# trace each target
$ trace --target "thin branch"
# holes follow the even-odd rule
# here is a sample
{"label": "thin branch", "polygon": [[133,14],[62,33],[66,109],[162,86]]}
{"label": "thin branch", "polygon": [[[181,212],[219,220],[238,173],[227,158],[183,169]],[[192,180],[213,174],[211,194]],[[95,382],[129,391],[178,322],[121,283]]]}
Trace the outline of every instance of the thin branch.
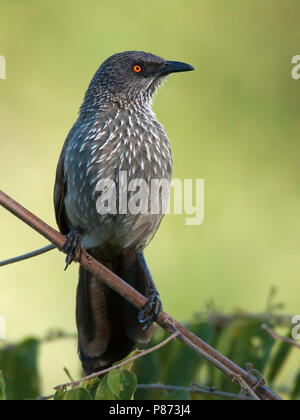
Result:
{"label": "thin branch", "polygon": [[261,328],[265,331],[275,340],[279,340],[287,343],[299,349],[300,349],[300,344],[299,344],[294,340],[290,338],[286,337],[280,335],[274,331],[266,324],[262,324]]}
{"label": "thin branch", "polygon": [[44,247],[34,251],[15,257],[11,258],[6,260],[0,261],[0,267],[18,262],[35,257],[36,256],[41,255],[52,250],[56,248],[54,245],[51,244]]}
{"label": "thin branch", "polygon": [[[260,400],[252,389],[247,383],[243,377],[239,374],[233,373],[231,373],[229,369],[225,367],[220,363],[219,362],[216,364],[212,357],[208,354],[207,360],[209,361],[217,367],[227,375],[232,377],[232,380],[236,382],[240,385],[242,389],[247,391],[253,398],[253,399],[257,399]],[[205,357],[205,353],[204,355],[201,349],[200,349],[192,343],[189,339],[182,335],[180,337],[183,342],[188,346],[194,349],[194,351],[201,355],[203,357]],[[174,325],[174,330],[177,331],[177,329]],[[257,382],[256,384],[256,388],[258,386]]]}
{"label": "thin branch", "polygon": [[201,356],[211,363],[225,374],[225,375],[230,376],[232,375],[231,370],[225,366],[225,364],[214,358],[214,356],[206,352],[200,347],[198,346],[186,336],[179,331],[176,325],[171,322],[170,321],[170,326],[172,330],[178,333],[178,338],[185,344],[190,348],[192,349]]}
{"label": "thin branch", "polygon": [[[238,375],[251,387],[257,386],[257,378],[249,374],[243,369],[210,346],[166,313],[163,310],[156,322],[163,328],[171,334],[174,334],[174,327],[182,334],[177,338],[183,342],[231,378],[233,374]],[[127,283],[96,260],[81,248],[75,258],[81,265],[139,309],[141,309],[147,304],[147,298],[137,291]],[[0,204],[9,211],[42,235],[61,250],[66,242],[66,237],[52,228],[43,221],[23,207],[0,190]],[[259,384],[256,390],[257,395],[264,400],[282,400],[279,396],[262,384]]]}
{"label": "thin branch", "polygon": [[233,374],[232,377],[232,378],[234,381],[239,383],[242,389],[243,390],[247,392],[254,400],[261,400],[257,395],[255,392],[246,382],[240,375]]}
{"label": "thin branch", "polygon": [[256,369],[250,367],[249,370],[247,368],[248,373],[251,374],[256,375],[257,377],[257,384],[251,388],[254,390],[252,391],[256,392],[256,390],[260,384],[266,385],[265,384],[266,382],[261,372]]}
{"label": "thin branch", "polygon": [[129,363],[134,361],[142,357],[159,349],[167,344],[171,341],[178,337],[178,333],[174,333],[166,339],[157,345],[154,346],[149,349],[139,351],[139,353],[134,356],[123,361],[109,368],[103,370],[84,377],[76,381],[74,381],[60,385],[57,386],[53,389],[57,390],[60,390],[70,386],[77,386],[81,384],[82,382],[98,377],[107,373],[113,370],[121,368]]}
{"label": "thin branch", "polygon": [[47,396],[40,396],[35,399],[38,401],[52,400],[55,396],[55,394]]}
{"label": "thin branch", "polygon": [[158,384],[138,384],[136,389],[155,389],[169,391],[181,391],[198,393],[202,395],[213,397],[218,397],[235,400],[251,400],[253,399],[239,394],[235,394],[224,392],[219,391],[213,388],[210,388],[198,385],[193,385],[190,387],[186,387],[170,385]]}

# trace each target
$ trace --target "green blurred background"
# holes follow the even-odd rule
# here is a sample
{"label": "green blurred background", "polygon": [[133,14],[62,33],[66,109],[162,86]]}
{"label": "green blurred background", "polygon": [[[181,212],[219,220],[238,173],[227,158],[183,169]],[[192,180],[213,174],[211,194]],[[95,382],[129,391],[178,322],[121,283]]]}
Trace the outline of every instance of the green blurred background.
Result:
{"label": "green blurred background", "polygon": [[[0,55],[5,56],[7,64],[7,80],[0,80],[0,170],[1,188],[51,225],[55,226],[52,195],[56,165],[63,142],[74,121],[84,93],[93,74],[104,59],[117,52],[134,49],[148,51],[169,59],[186,61],[196,68],[195,72],[172,76],[164,88],[159,91],[154,107],[171,140],[174,159],[174,178],[205,178],[205,222],[199,226],[185,226],[185,216],[167,215],[158,233],[147,249],[146,255],[163,300],[165,310],[181,321],[204,309],[205,302],[212,301],[224,311],[241,308],[251,311],[263,311],[271,285],[279,287],[279,299],[286,303],[286,311],[295,314],[299,313],[300,234],[299,108],[300,102],[300,82],[291,78],[291,57],[300,53],[299,1],[274,0],[162,1],[143,2],[135,0],[90,1],[76,0],[20,1],[0,0]],[[29,334],[42,335],[51,328],[58,327],[70,332],[75,331],[75,293],[78,267],[74,265],[64,274],[64,256],[56,251],[32,260],[0,269],[0,314],[7,318],[7,339],[11,341]],[[44,246],[46,241],[7,212],[0,208],[0,260]],[[43,345],[41,359],[45,393],[66,377],[61,367],[67,366],[76,377],[79,371],[75,341]]]}

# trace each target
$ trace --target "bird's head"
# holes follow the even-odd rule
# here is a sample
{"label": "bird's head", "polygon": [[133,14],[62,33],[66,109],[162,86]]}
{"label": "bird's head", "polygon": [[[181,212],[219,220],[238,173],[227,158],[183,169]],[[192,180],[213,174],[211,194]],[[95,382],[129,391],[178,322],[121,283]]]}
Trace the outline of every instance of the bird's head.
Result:
{"label": "bird's head", "polygon": [[195,70],[193,67],[185,63],[174,61],[168,61],[162,58],[149,53],[138,51],[128,51],[126,52],[118,53],[105,60],[96,73],[92,80],[86,95],[86,99],[90,102],[94,102],[98,99],[102,104],[110,102],[115,102],[127,107],[131,103],[141,101],[147,103],[151,102],[153,94],[166,77],[172,73]]}

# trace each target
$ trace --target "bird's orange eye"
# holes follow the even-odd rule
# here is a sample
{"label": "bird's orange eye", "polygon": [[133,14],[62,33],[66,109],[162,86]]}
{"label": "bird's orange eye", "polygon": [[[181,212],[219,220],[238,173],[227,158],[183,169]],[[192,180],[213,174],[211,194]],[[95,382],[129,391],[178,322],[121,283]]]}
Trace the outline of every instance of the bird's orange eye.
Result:
{"label": "bird's orange eye", "polygon": [[140,73],[142,71],[142,67],[139,65],[135,65],[134,64],[133,69],[135,73]]}

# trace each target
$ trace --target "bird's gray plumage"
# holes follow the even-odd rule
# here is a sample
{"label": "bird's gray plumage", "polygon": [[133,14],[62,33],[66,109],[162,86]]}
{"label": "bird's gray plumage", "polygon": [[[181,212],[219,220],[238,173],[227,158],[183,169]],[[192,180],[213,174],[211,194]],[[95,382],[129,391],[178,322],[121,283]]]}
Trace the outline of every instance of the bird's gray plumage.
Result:
{"label": "bird's gray plumage", "polygon": [[150,184],[151,179],[171,179],[172,167],[172,160],[169,141],[163,127],[158,121],[151,108],[152,96],[165,76],[142,78],[132,74],[132,80],[128,79],[128,68],[137,61],[146,60],[151,66],[160,65],[164,60],[151,54],[132,52],[117,54],[104,62],[95,75],[88,89],[77,121],[68,136],[62,157],[66,182],[68,187],[65,203],[66,214],[70,226],[78,226],[82,231],[82,245],[87,248],[102,246],[107,242],[116,244],[125,249],[132,247],[142,249],[158,228],[162,215],[119,215],[115,217],[108,215],[98,215],[96,208],[96,202],[99,195],[96,190],[97,182],[103,178],[109,178],[118,185],[119,171],[127,171],[129,180],[139,178]]}
{"label": "bird's gray plumage", "polygon": [[[172,157],[168,138],[163,127],[158,121],[151,108],[153,95],[162,82],[170,72],[192,70],[188,66],[180,68],[181,63],[174,65],[160,57],[144,52],[129,51],[117,54],[107,59],[99,68],[88,87],[79,115],[66,140],[58,164],[54,198],[57,221],[61,231],[66,234],[73,228],[78,229],[83,247],[145,294],[146,292],[144,278],[135,256],[137,252],[141,252],[157,231],[163,215],[163,211],[153,214],[118,214],[99,214],[96,204],[100,194],[97,187],[99,180],[106,178],[113,180],[118,188],[120,171],[127,171],[128,184],[132,179],[144,179],[149,186],[152,179],[167,180],[167,188],[164,192],[168,197],[172,171]],[[127,354],[134,345],[135,340],[147,340],[152,333],[143,331],[135,319],[137,312],[112,292],[102,285],[81,267],[77,304],[77,321],[79,332],[79,346],[85,370],[91,372],[113,362]],[[119,347],[124,349],[114,352],[115,334],[119,334]],[[123,306],[124,311],[119,316],[122,320],[113,315],[113,311],[120,311]],[[140,74],[135,74],[134,65],[141,66]],[[128,192],[129,199],[134,192]]]}

